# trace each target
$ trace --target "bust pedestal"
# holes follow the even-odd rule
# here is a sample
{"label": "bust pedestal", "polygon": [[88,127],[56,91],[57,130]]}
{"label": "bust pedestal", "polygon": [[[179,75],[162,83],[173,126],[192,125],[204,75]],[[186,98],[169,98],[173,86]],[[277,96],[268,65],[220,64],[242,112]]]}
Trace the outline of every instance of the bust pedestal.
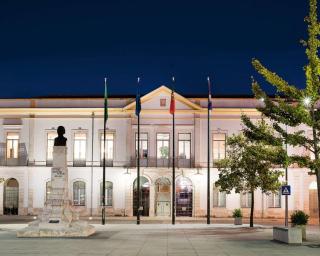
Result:
{"label": "bust pedestal", "polygon": [[42,213],[39,217],[37,221],[31,222],[28,227],[17,232],[17,237],[85,237],[89,236],[95,232],[95,228],[87,223],[88,222],[78,220],[77,214],[72,210],[68,194],[68,180],[67,157],[67,148],[64,146],[54,146],[53,151],[53,166],[51,170],[51,180],[48,187],[47,200]]}

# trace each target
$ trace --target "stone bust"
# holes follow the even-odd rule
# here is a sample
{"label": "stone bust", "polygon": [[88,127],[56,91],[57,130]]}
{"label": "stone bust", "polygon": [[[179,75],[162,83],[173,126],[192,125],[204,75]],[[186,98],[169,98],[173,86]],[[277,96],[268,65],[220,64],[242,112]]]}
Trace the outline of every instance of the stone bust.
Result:
{"label": "stone bust", "polygon": [[65,134],[65,128],[63,126],[59,126],[57,129],[58,137],[57,136],[54,140],[54,146],[66,146],[66,145],[67,137],[66,139],[63,135]]}

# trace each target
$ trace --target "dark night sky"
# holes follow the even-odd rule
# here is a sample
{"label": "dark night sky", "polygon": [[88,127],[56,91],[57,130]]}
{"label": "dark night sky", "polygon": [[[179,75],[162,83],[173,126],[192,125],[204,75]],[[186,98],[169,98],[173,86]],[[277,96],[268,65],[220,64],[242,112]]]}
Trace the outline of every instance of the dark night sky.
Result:
{"label": "dark night sky", "polygon": [[109,77],[111,94],[116,95],[134,94],[136,90],[136,76],[142,76],[142,93],[147,92],[163,84],[169,85],[172,74],[176,75],[176,90],[185,95],[206,94],[207,88],[205,79],[207,75],[213,76],[214,94],[224,95],[251,94],[250,79],[251,74],[257,77],[250,63],[252,57],[256,57],[290,82],[300,87],[304,87],[304,75],[302,67],[306,61],[303,48],[298,41],[306,36],[306,25],[303,20],[308,11],[308,0],[234,0],[224,1],[208,0],[188,1],[168,0],[154,1],[90,0],[60,1],[30,0],[0,0],[1,53],[0,58],[0,98],[31,97],[61,95],[103,95],[103,78],[105,74]]}

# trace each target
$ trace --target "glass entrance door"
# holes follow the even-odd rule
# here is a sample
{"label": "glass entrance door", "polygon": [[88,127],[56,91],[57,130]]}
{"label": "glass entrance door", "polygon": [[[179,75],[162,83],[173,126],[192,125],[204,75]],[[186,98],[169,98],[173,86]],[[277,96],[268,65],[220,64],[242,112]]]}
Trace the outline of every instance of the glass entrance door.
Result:
{"label": "glass entrance door", "polygon": [[185,177],[179,177],[176,181],[176,216],[185,216],[192,217],[193,203],[193,189],[191,180]]}
{"label": "glass entrance door", "polygon": [[156,184],[155,188],[156,204],[156,216],[170,216],[171,214],[171,196],[170,183],[169,179],[163,177],[158,179],[157,179],[155,183]]}

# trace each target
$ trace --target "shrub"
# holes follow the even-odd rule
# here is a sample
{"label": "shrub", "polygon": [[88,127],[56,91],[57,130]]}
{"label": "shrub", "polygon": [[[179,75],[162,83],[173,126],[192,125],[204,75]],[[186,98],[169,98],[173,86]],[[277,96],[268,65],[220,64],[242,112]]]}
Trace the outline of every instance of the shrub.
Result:
{"label": "shrub", "polygon": [[309,215],[308,215],[304,212],[300,210],[298,210],[294,212],[291,216],[291,223],[294,225],[305,225],[307,224],[309,219]]}
{"label": "shrub", "polygon": [[233,214],[232,212],[232,216],[235,218],[244,216],[242,214],[242,213],[241,209],[234,209]]}

